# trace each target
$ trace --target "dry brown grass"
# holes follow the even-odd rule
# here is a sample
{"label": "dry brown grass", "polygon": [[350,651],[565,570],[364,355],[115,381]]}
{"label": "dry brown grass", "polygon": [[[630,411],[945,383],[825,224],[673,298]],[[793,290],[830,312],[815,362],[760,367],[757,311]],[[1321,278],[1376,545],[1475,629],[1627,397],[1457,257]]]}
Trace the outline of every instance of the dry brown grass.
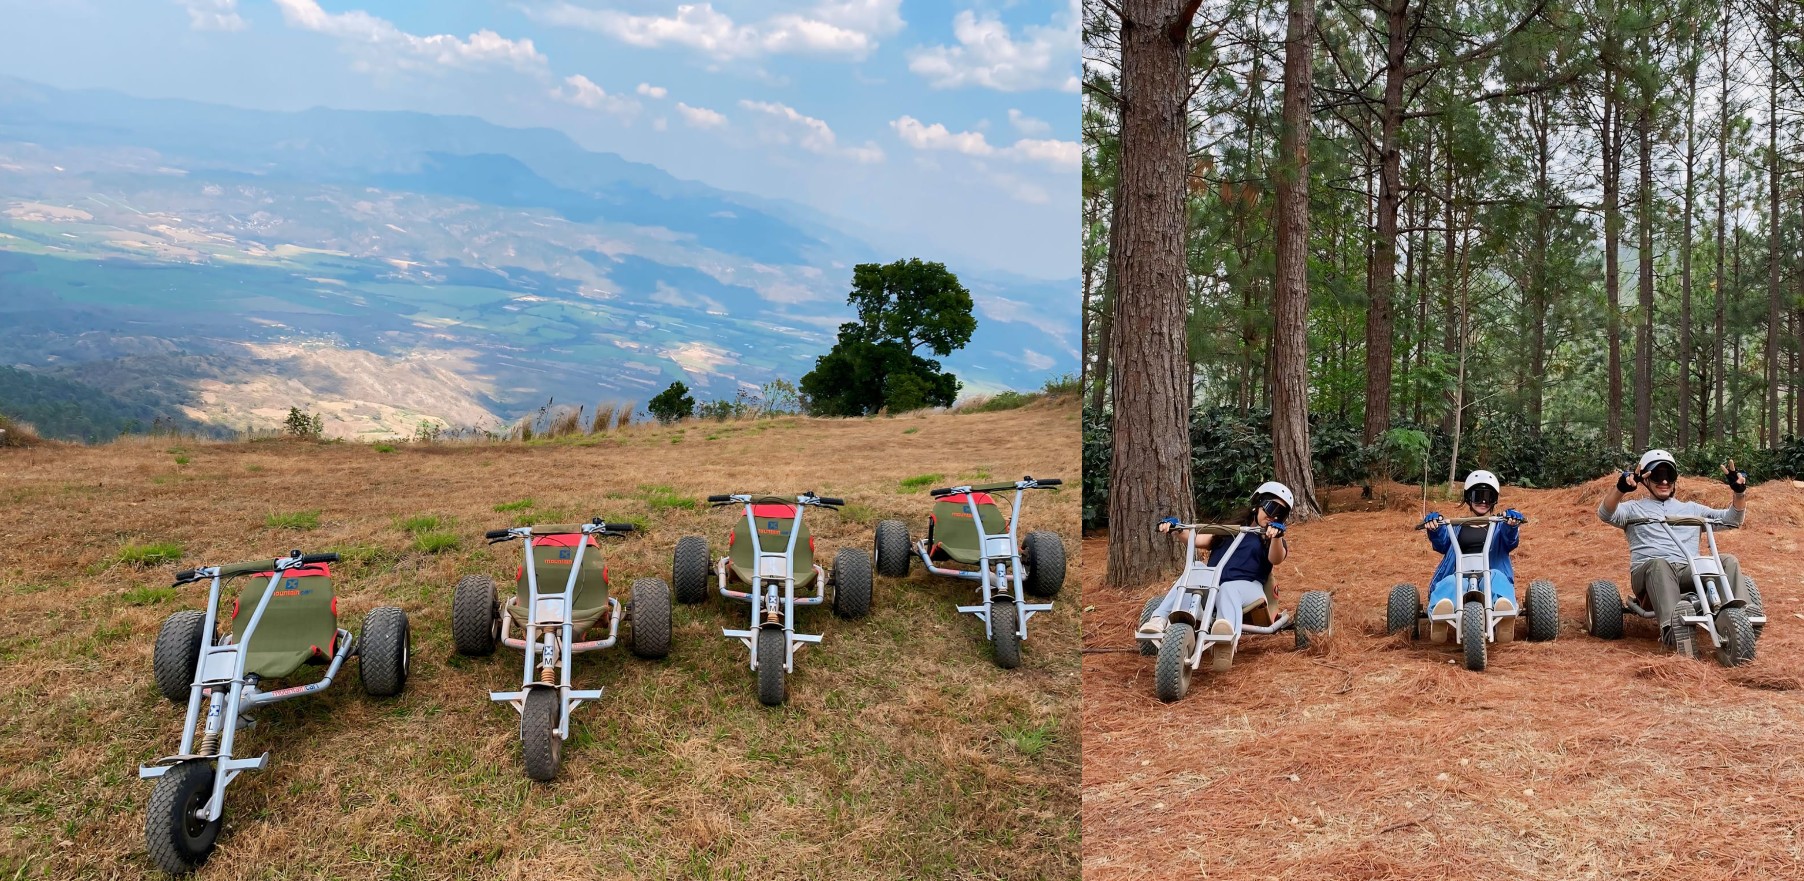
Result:
{"label": "dry brown grass", "polygon": [[571,408],[565,407],[558,410],[548,418],[546,436],[552,438],[568,437],[583,434],[583,408]]}
{"label": "dry brown grass", "polygon": [[[1298,654],[1284,637],[1250,637],[1228,674],[1199,673],[1186,700],[1165,706],[1152,695],[1152,660],[1133,653],[1131,635],[1142,603],[1156,588],[1122,592],[1101,586],[1107,540],[1087,541],[1082,579],[1091,608],[1083,617],[1085,878],[1334,879],[1477,878],[1519,879],[1705,879],[1798,877],[1804,846],[1796,833],[1798,797],[1804,794],[1804,625],[1804,587],[1793,565],[1804,520],[1804,491],[1782,481],[1751,488],[1748,527],[1719,539],[1761,586],[1771,621],[1753,665],[1732,670],[1663,654],[1646,622],[1634,621],[1625,640],[1605,643],[1582,632],[1584,586],[1597,577],[1625,582],[1627,550],[1621,534],[1595,520],[1596,486],[1538,492],[1506,488],[1505,502],[1532,516],[1514,560],[1520,579],[1552,578],[1559,590],[1563,627],[1555,643],[1496,645],[1487,672],[1471,673],[1454,663],[1454,648],[1383,636],[1383,605],[1391,584],[1425,581],[1438,560],[1413,526],[1420,504],[1358,506],[1358,490],[1336,491],[1334,516],[1292,529],[1293,556],[1277,575],[1282,598],[1320,587],[1334,591],[1337,636],[1324,651]],[[1688,480],[1680,494],[1721,506],[1729,495],[1721,484]]]}
{"label": "dry brown grass", "polygon": [[[180,468],[162,448],[142,444],[57,448],[0,457],[0,622],[0,810],[0,877],[87,879],[147,877],[141,814],[151,789],[134,770],[177,744],[181,710],[155,694],[149,667],[156,627],[171,612],[200,605],[202,585],[157,593],[174,569],[107,564],[125,543],[180,542],[186,563],[225,562],[302,546],[347,554],[338,569],[343,623],[355,630],[370,607],[398,603],[414,622],[414,674],[404,697],[376,701],[359,693],[354,661],[324,694],[266,708],[241,742],[247,754],[270,750],[271,766],[233,783],[221,848],[199,878],[477,878],[1046,879],[1078,876],[1078,588],[1074,577],[1053,613],[1035,618],[1023,668],[1004,672],[991,663],[978,621],[953,611],[967,589],[940,580],[880,581],[873,616],[853,623],[810,608],[802,622],[826,641],[800,653],[787,708],[760,708],[744,649],[720,635],[744,610],[719,598],[676,610],[672,657],[651,663],[614,649],[577,660],[575,682],[609,689],[601,702],[580,708],[560,779],[543,786],[522,775],[516,712],[485,697],[518,682],[520,655],[505,648],[486,660],[454,656],[448,631],[452,584],[464,573],[512,574],[518,545],[483,546],[480,533],[520,517],[641,519],[645,533],[606,545],[614,584],[669,573],[671,548],[681,534],[705,534],[722,553],[731,514],[653,506],[657,486],[691,498],[732,490],[842,494],[857,506],[809,517],[822,551],[869,544],[877,517],[904,517],[921,530],[926,493],[900,494],[898,481],[916,473],[1065,476],[1071,487],[1028,500],[1028,527],[1059,529],[1077,551],[1077,410],[1033,408],[999,414],[863,420],[782,419],[589,435],[563,442],[409,445],[387,455],[357,444],[192,444]],[[439,555],[416,553],[398,522],[423,513],[449,518],[463,545]],[[268,511],[320,509],[319,528],[300,534],[262,528]],[[494,513],[494,505],[531,497],[529,512]]]}
{"label": "dry brown grass", "polygon": [[0,414],[0,447],[11,447],[18,448],[38,446],[44,442],[33,425],[27,422],[15,420]]}

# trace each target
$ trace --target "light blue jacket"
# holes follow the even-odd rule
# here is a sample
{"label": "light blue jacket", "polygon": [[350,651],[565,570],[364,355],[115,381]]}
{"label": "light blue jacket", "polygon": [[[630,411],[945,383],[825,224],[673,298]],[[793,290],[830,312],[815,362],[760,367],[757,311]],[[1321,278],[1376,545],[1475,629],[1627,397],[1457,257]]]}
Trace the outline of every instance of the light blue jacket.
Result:
{"label": "light blue jacket", "polygon": [[[1516,525],[1503,521],[1490,526],[1498,531],[1491,544],[1489,561],[1491,568],[1500,572],[1513,583],[1514,577],[1509,555],[1519,544],[1519,531]],[[1448,554],[1449,549],[1456,548],[1457,541],[1450,524],[1444,524],[1427,530],[1429,541],[1435,550],[1444,555],[1430,583],[1436,583],[1457,572],[1456,554]]]}

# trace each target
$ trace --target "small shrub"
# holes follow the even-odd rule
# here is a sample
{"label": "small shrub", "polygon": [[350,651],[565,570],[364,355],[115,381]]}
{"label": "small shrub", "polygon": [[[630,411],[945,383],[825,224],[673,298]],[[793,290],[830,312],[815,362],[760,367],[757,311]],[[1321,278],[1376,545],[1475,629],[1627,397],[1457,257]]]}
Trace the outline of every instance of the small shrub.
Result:
{"label": "small shrub", "polygon": [[131,544],[123,545],[112,560],[118,563],[140,567],[153,567],[178,562],[184,552],[181,544],[170,542],[153,542],[144,545]]}
{"label": "small shrub", "polygon": [[1081,383],[1077,375],[1073,373],[1065,373],[1048,378],[1042,387],[1041,392],[1047,396],[1075,395],[1081,392]]}
{"label": "small shrub", "polygon": [[287,436],[309,440],[320,440],[323,435],[323,418],[317,414],[310,414],[292,406],[284,422],[284,429]]}
{"label": "small shrub", "polygon": [[903,479],[900,483],[901,490],[906,492],[920,489],[941,481],[943,476],[939,474],[922,474]]}
{"label": "small shrub", "polygon": [[177,455],[174,459],[175,464],[181,466],[189,464],[191,460],[187,455]]}
{"label": "small shrub", "polygon": [[398,521],[397,526],[407,532],[417,535],[421,533],[438,530],[449,525],[448,518],[444,518],[437,515],[416,515]]}
{"label": "small shrub", "polygon": [[42,441],[35,427],[29,423],[15,420],[0,414],[0,447],[28,447],[40,445]]}
{"label": "small shrub", "polygon": [[280,513],[271,513],[266,516],[265,527],[271,529],[311,530],[319,527],[320,510],[311,510],[284,514]]}
{"label": "small shrub", "polygon": [[696,404],[685,384],[679,381],[675,381],[663,391],[652,398],[648,404],[648,408],[653,416],[661,423],[668,424],[682,418],[688,417],[694,413]]}
{"label": "small shrub", "polygon": [[639,488],[646,503],[652,510],[673,509],[694,510],[700,505],[694,497],[679,494],[670,487],[663,485],[641,485]]}
{"label": "small shrub", "polygon": [[378,443],[373,445],[374,451],[380,454],[393,453],[397,451],[397,446],[387,443]]}
{"label": "small shrub", "polygon": [[[445,427],[431,420],[423,420],[418,423],[414,437],[414,442],[427,443],[433,443],[440,440]],[[382,452],[392,452],[394,448],[391,447],[387,450],[378,450]],[[388,445],[382,443],[379,447]]]}
{"label": "small shrub", "polygon": [[916,433],[920,430],[919,427],[912,427],[903,431],[903,435],[911,435]]}
{"label": "small shrub", "polygon": [[175,588],[164,586],[137,586],[125,591],[122,595],[122,599],[129,605],[137,606],[154,605],[173,600],[178,593]]}
{"label": "small shrub", "polygon": [[959,408],[959,412],[972,413],[984,413],[1005,411],[1021,408],[1034,400],[1039,396],[1008,390],[986,399],[977,399]]}
{"label": "small shrub", "polygon": [[445,531],[429,531],[415,533],[413,546],[415,550],[423,553],[436,554],[454,550],[458,547],[460,540],[456,533]]}
{"label": "small shrub", "polygon": [[534,501],[531,497],[511,502],[498,504],[493,507],[493,511],[501,513],[525,510],[534,507]]}

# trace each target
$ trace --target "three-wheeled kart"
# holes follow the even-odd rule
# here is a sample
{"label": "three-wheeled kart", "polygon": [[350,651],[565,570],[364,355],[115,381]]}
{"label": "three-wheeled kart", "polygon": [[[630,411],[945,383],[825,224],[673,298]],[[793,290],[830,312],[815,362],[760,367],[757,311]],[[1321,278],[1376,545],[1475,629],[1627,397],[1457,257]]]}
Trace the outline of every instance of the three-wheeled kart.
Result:
{"label": "three-wheeled kart", "polygon": [[[1717,661],[1724,666],[1738,666],[1754,659],[1757,640],[1767,622],[1761,596],[1752,578],[1743,574],[1741,596],[1730,590],[1715,537],[1715,527],[1725,525],[1717,518],[1683,516],[1660,518],[1632,518],[1624,525],[1662,524],[1677,543],[1679,538],[1671,531],[1674,526],[1700,528],[1703,548],[1688,560],[1693,589],[1681,593],[1670,632],[1671,648],[1683,657],[1699,658],[1698,631],[1709,638]],[[1622,638],[1626,612],[1651,620],[1657,616],[1644,592],[1625,599],[1613,581],[1600,580],[1590,583],[1586,598],[1587,630],[1604,640]]]}
{"label": "three-wheeled kart", "polygon": [[[1418,588],[1412,584],[1394,585],[1387,601],[1387,633],[1409,630],[1411,639],[1421,638],[1421,627],[1426,622],[1431,640],[1462,645],[1466,669],[1482,672],[1487,664],[1490,643],[1514,641],[1517,620],[1526,616],[1528,641],[1551,641],[1558,636],[1558,609],[1555,585],[1546,578],[1530,582],[1525,608],[1518,610],[1513,602],[1501,609],[1490,601],[1492,576],[1490,553],[1502,515],[1449,518],[1444,527],[1453,530],[1463,526],[1486,526],[1483,547],[1472,553],[1462,553],[1456,537],[1450,536],[1447,555],[1454,558],[1457,582],[1456,597],[1449,609],[1425,609]],[[1417,524],[1417,532],[1428,524]]]}

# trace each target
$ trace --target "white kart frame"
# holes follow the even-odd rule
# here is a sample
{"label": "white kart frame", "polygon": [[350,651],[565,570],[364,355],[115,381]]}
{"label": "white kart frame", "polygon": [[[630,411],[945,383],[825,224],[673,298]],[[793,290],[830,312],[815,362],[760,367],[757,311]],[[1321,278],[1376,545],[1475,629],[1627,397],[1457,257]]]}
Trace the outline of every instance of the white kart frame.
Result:
{"label": "white kart frame", "polygon": [[[1436,615],[1430,602],[1423,616],[1431,623],[1445,623],[1452,627],[1452,644],[1463,645],[1464,641],[1462,608],[1465,602],[1476,599],[1484,609],[1486,617],[1485,641],[1489,643],[1496,643],[1496,629],[1499,622],[1509,621],[1509,626],[1514,626],[1513,619],[1520,615],[1520,605],[1505,613],[1495,610],[1491,601],[1492,570],[1489,564],[1490,552],[1498,530],[1496,526],[1507,519],[1497,514],[1478,517],[1442,518],[1445,524],[1436,528],[1448,528],[1450,545],[1446,555],[1456,557],[1455,577],[1459,579],[1453,611],[1443,615]],[[1483,545],[1477,553],[1465,553],[1460,550],[1456,529],[1462,526],[1488,524]],[[1434,586],[1431,582],[1429,592],[1432,597]]]}
{"label": "white kart frame", "polygon": [[766,552],[758,538],[757,519],[752,512],[756,496],[737,492],[711,505],[742,504],[749,540],[754,542],[755,580],[745,592],[730,588],[731,554],[721,556],[715,565],[719,593],[724,597],[750,604],[750,623],[747,629],[723,628],[723,635],[738,639],[748,648],[750,670],[758,670],[756,640],[759,630],[780,627],[787,634],[784,666],[785,673],[793,673],[795,652],[804,645],[821,643],[822,635],[796,633],[796,607],[824,604],[828,575],[818,563],[811,566],[815,574],[813,596],[796,596],[794,570],[794,549],[803,525],[804,509],[811,506],[837,507],[810,492],[795,496],[795,516],[787,545],[781,553]]}
{"label": "white kart frame", "polygon": [[[1204,653],[1225,643],[1231,653],[1237,649],[1239,634],[1216,634],[1209,631],[1217,616],[1222,570],[1233,557],[1239,543],[1250,535],[1258,535],[1264,531],[1262,527],[1192,523],[1178,525],[1189,553],[1185,567],[1147,621],[1164,621],[1167,629],[1171,623],[1189,623],[1195,628],[1196,646],[1187,662],[1192,671],[1200,669]],[[1223,565],[1211,567],[1194,543],[1197,534],[1234,537],[1222,556]],[[1292,618],[1288,611],[1274,610],[1272,624],[1260,626],[1243,620],[1239,633],[1274,634],[1289,628]],[[1162,648],[1166,629],[1155,630],[1143,624],[1136,632],[1135,637]]]}
{"label": "white kart frame", "polygon": [[[938,566],[933,562],[928,538],[924,537],[915,543],[913,550],[932,574],[980,582],[976,589],[982,601],[978,604],[957,606],[956,611],[975,615],[984,622],[986,639],[994,640],[991,606],[998,598],[1012,600],[1018,612],[1016,634],[1024,642],[1028,639],[1027,624],[1032,615],[1052,610],[1053,603],[1030,603],[1024,587],[1024,569],[1020,554],[1018,531],[1023,494],[1028,489],[1055,488],[1056,483],[1045,483],[1028,478],[1014,483],[988,486],[961,486],[932,490],[934,498],[962,494],[978,535],[981,556],[976,571]],[[1006,491],[1011,486],[1015,492],[1006,534],[992,536],[984,530],[978,503],[971,497],[974,492]]]}
{"label": "white kart frame", "polygon": [[[1715,625],[1715,617],[1723,609],[1748,606],[1746,600],[1739,597],[1728,583],[1714,535],[1714,527],[1735,528],[1714,517],[1681,516],[1660,518],[1631,518],[1623,525],[1661,524],[1675,543],[1682,544],[1671,528],[1675,526],[1690,526],[1702,528],[1702,540],[1709,548],[1708,554],[1691,555],[1688,562],[1698,613],[1680,617],[1681,622],[1704,628],[1711,638],[1713,648],[1720,649],[1725,641]],[[1630,596],[1624,603],[1625,608],[1644,618],[1656,618],[1656,612],[1640,607],[1631,587]],[[1749,616],[1749,623],[1756,627],[1765,627],[1767,616]]]}

